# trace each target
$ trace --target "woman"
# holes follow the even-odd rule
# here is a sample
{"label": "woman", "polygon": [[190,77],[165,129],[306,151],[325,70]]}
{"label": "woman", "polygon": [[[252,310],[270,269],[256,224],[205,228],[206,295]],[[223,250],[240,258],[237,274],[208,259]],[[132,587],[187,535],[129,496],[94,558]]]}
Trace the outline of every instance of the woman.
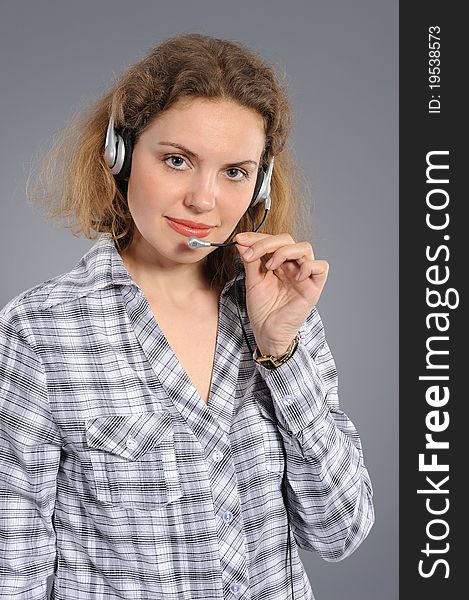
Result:
{"label": "woman", "polygon": [[316,259],[310,243],[293,239],[299,213],[292,162],[285,146],[290,126],[289,102],[271,67],[242,45],[191,33],[164,41],[123,74],[111,90],[66,132],[47,160],[59,172],[46,171],[46,183],[59,200],[49,214],[75,218],[85,236],[101,235],[72,271],[44,282],[13,299],[0,312],[1,383],[0,392],[0,550],[1,598],[45,598],[47,576],[53,575],[53,598],[211,599],[232,598],[310,599],[314,597],[297,548],[315,551],[328,561],[339,561],[354,551],[367,535],[373,522],[372,490],[356,428],[338,406],[336,371],[316,306],[327,277],[328,263]]}

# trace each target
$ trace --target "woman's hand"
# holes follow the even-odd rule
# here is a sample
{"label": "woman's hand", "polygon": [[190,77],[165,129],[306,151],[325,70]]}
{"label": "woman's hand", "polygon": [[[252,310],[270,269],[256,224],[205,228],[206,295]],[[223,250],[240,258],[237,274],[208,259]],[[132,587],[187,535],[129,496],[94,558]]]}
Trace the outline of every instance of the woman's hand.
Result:
{"label": "woman's hand", "polygon": [[[296,243],[289,234],[272,235],[254,232],[235,235],[236,247],[242,257],[246,275],[246,301],[248,314],[259,351],[263,354],[269,354],[276,356],[283,354],[318,301],[327,278],[329,266],[326,260],[316,260],[310,242]],[[249,249],[253,251],[252,256],[247,256]],[[272,261],[270,265],[268,258]]]}

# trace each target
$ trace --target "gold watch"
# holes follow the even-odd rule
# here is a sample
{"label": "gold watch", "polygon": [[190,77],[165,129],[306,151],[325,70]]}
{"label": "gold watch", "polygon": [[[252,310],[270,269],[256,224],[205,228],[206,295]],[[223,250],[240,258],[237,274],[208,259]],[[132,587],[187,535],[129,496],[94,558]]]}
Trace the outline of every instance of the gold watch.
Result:
{"label": "gold watch", "polygon": [[299,335],[298,333],[289,346],[285,353],[277,357],[270,355],[261,355],[259,349],[256,347],[253,358],[257,363],[270,370],[273,370],[284,364],[294,353],[298,345],[299,339]]}

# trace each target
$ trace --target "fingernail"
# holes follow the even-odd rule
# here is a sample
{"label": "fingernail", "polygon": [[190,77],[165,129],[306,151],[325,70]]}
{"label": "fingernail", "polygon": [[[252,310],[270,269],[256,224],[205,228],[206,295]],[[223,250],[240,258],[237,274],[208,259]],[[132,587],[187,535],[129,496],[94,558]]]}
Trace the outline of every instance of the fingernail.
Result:
{"label": "fingernail", "polygon": [[250,258],[254,255],[254,251],[250,248],[243,254],[244,258]]}
{"label": "fingernail", "polygon": [[246,241],[248,239],[248,235],[246,234],[239,234],[235,237],[239,240],[242,241]]}

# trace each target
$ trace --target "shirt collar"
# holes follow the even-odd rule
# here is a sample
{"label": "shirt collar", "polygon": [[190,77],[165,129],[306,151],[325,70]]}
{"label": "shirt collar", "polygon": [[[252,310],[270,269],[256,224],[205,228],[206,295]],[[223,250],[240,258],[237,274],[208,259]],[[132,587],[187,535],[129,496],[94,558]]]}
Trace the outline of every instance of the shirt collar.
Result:
{"label": "shirt collar", "polygon": [[[47,308],[71,301],[106,288],[120,285],[137,286],[127,270],[117,249],[110,233],[100,234],[94,245],[89,249],[72,270],[51,280],[52,288],[46,299],[42,304],[43,308]],[[246,277],[242,261],[239,257],[236,264],[236,270],[238,274],[238,281]],[[236,277],[235,275],[231,280],[227,282],[222,291],[222,295],[227,293],[231,288]]]}

